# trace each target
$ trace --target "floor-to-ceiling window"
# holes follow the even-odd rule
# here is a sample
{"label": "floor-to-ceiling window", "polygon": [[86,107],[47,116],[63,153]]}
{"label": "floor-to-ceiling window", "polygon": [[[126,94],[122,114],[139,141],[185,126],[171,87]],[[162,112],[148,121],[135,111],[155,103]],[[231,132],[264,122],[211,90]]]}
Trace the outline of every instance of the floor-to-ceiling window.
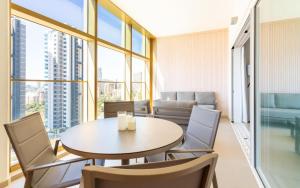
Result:
{"label": "floor-to-ceiling window", "polygon": [[[14,120],[35,112],[40,112],[50,139],[56,139],[67,129],[84,121],[91,120],[101,117],[104,101],[121,100],[132,100],[132,66],[133,56],[137,57],[150,67],[150,39],[152,35],[108,0],[38,0],[34,1],[20,0],[11,0],[11,92],[11,119]],[[140,81],[146,85],[146,89],[149,90],[150,68],[145,68],[143,73],[148,77]],[[12,150],[11,157],[11,164],[18,163]],[[149,99],[148,95],[140,99]]]}
{"label": "floor-to-ceiling window", "polygon": [[138,58],[134,57],[132,59],[132,90],[133,100],[144,100],[149,99],[150,92],[149,88],[150,86],[149,64],[148,62]]}
{"label": "floor-to-ceiling window", "polygon": [[287,0],[283,1],[265,0],[260,0],[256,7],[256,100],[256,167],[258,172],[266,186],[275,187],[285,187],[294,188],[299,187],[300,183],[300,98],[300,28],[300,1]]}

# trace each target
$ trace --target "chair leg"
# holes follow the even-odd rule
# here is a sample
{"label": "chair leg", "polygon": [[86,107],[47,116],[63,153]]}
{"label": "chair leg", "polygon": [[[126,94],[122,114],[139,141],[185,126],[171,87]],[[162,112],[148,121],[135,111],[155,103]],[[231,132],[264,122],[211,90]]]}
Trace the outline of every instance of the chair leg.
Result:
{"label": "chair leg", "polygon": [[29,171],[31,172],[28,172],[26,177],[25,178],[25,183],[24,188],[31,188],[32,186],[31,187],[33,175],[33,171]]}
{"label": "chair leg", "polygon": [[216,173],[214,173],[213,180],[212,179],[213,183],[213,188],[218,188],[217,177],[216,178]]}

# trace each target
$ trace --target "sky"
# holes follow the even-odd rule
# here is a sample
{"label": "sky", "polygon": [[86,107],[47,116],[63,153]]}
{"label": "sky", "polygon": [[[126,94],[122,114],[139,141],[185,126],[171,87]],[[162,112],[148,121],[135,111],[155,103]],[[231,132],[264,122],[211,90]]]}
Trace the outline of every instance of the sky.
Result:
{"label": "sky", "polygon": [[[84,0],[31,0],[11,0],[15,3],[29,9],[81,30],[84,30]],[[26,65],[26,79],[44,79],[45,45],[45,36],[51,29],[45,27],[25,20],[21,20],[26,26]],[[102,39],[109,41],[117,45],[122,46],[122,25],[123,23],[115,16],[99,5],[99,13],[98,17],[99,22],[99,26],[98,30]],[[98,51],[100,62],[106,62],[103,68],[107,71],[102,71],[103,77],[109,77],[119,80],[123,73],[115,70],[121,68],[118,62],[122,61],[125,62],[125,56],[112,50],[100,50],[100,47]],[[142,42],[143,38],[141,34],[133,30],[133,50],[138,53],[142,51]],[[64,14],[67,10],[68,15]],[[117,76],[113,74],[118,74]]]}

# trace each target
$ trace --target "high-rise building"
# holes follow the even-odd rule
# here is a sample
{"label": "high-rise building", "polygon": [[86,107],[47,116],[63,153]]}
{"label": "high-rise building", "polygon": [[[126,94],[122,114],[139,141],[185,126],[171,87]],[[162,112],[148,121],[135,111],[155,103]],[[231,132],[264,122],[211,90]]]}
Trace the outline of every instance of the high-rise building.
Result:
{"label": "high-rise building", "polygon": [[[13,61],[12,74],[13,78],[18,79],[22,78],[24,79],[26,75],[26,28],[25,24],[23,24],[21,20],[13,19],[12,24],[12,45],[13,49],[12,60]],[[26,86],[24,82],[14,82],[12,89],[13,96],[12,97],[12,118],[15,119],[19,118],[25,115],[26,105],[25,107],[26,93]]]}
{"label": "high-rise building", "polygon": [[63,80],[82,80],[82,61],[83,63],[82,53],[83,45],[81,40],[57,31],[50,31],[45,36],[45,78],[51,80],[60,80],[60,81],[47,83],[45,87],[46,94],[45,99],[45,116],[46,125],[50,130],[56,132],[57,134],[65,130],[66,128],[77,125],[80,121],[81,117],[81,85],[77,83],[60,82]]}
{"label": "high-rise building", "polygon": [[[74,80],[83,80],[83,41],[77,38],[73,37],[71,37],[71,46],[72,54],[71,52],[72,57],[71,64],[71,71],[72,69],[71,75],[71,79]],[[78,83],[71,83],[71,109],[70,116],[71,114],[70,125],[72,127],[77,125],[80,123],[81,117],[82,112],[80,107],[82,102],[82,85]]]}

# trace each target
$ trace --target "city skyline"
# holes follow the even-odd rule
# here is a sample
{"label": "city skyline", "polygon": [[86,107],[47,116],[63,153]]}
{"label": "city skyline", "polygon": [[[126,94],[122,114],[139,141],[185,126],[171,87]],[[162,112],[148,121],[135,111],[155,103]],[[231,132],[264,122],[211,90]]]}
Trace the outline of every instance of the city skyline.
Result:
{"label": "city skyline", "polygon": [[[52,80],[51,82],[13,82],[12,95],[12,118],[17,119],[34,112],[40,111],[43,118],[50,137],[55,137],[69,127],[77,125],[81,122],[81,114],[82,88],[81,83],[56,82],[53,80],[83,80],[83,41],[69,35],[53,30],[45,29],[41,36],[43,36],[42,49],[44,51],[43,55],[44,59],[39,62],[40,74],[44,76],[39,79]],[[36,25],[20,19],[14,18],[12,21],[13,25],[12,34],[13,59],[12,76],[15,79],[26,79],[35,76],[28,73],[28,66],[32,71],[33,62],[28,60],[26,56],[28,52],[36,49],[28,48],[27,39],[32,33],[26,35],[26,31],[32,29]]]}

